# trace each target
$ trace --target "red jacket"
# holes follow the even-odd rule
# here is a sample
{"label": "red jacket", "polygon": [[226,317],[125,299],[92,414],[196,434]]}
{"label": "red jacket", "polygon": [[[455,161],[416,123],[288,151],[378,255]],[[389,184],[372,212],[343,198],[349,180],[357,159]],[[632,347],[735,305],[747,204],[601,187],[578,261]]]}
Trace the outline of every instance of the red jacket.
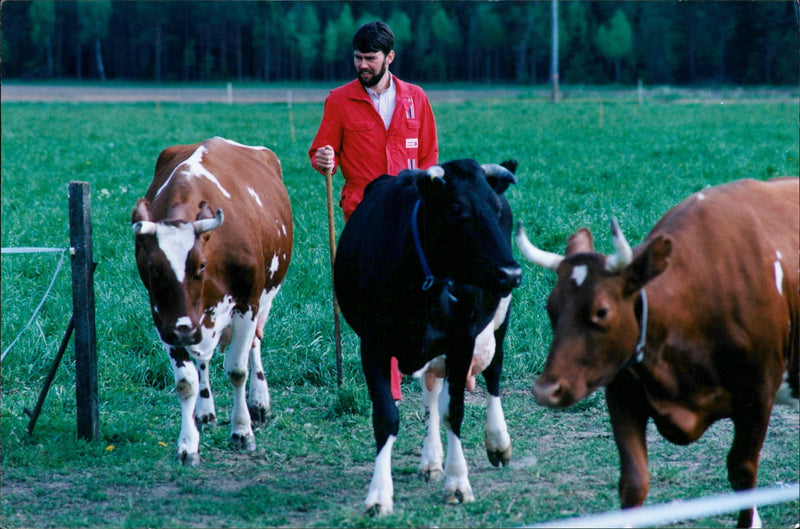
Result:
{"label": "red jacket", "polygon": [[364,189],[369,182],[383,174],[397,175],[402,169],[413,168],[426,169],[436,164],[438,159],[438,148],[435,121],[429,101],[420,87],[403,81],[393,76],[396,92],[396,105],[388,131],[366,91],[357,79],[332,91],[326,100],[321,124],[309,150],[309,156],[315,169],[315,154],[318,148],[329,144],[334,149],[334,173],[340,165],[344,181],[340,203],[346,220],[361,200]]}

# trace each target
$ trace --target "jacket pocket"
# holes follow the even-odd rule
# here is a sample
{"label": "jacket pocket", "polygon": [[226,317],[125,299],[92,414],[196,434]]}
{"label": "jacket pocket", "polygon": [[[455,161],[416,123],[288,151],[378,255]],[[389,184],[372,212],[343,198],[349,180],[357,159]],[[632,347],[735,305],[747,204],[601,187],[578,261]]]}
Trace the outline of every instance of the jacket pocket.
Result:
{"label": "jacket pocket", "polygon": [[376,123],[373,121],[351,121],[344,124],[343,140],[346,142],[353,142],[360,145],[366,142],[371,142],[375,137],[378,132]]}

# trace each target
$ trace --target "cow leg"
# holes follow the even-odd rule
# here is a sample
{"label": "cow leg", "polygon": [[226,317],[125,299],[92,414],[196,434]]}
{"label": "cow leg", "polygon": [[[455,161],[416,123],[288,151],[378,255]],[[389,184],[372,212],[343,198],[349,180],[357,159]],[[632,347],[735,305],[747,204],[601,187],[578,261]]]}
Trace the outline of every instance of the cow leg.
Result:
{"label": "cow leg", "polygon": [[382,515],[391,513],[393,509],[393,483],[391,473],[391,451],[398,432],[399,424],[399,414],[391,393],[390,378],[390,361],[388,356],[377,359],[367,343],[362,339],[361,349],[362,355],[362,366],[366,379],[373,410],[373,427],[377,450],[377,454],[374,471],[365,502],[366,513],[370,515]]}
{"label": "cow leg", "polygon": [[247,399],[249,413],[252,422],[260,424],[264,424],[269,421],[270,413],[270,397],[261,357],[261,341],[257,336],[253,341],[253,345],[250,350],[250,382],[249,391]]}
{"label": "cow leg", "polygon": [[468,477],[468,469],[460,437],[460,431],[464,413],[464,395],[466,376],[469,366],[454,365],[448,364],[448,377],[445,381],[439,400],[440,410],[447,435],[447,455],[445,465],[445,492],[444,501],[448,504],[467,503],[475,500]]}
{"label": "cow leg", "polygon": [[215,404],[209,378],[210,363],[211,357],[204,359],[197,360],[197,366],[199,373],[199,393],[195,408],[195,419],[198,426],[207,425],[216,426],[216,420]]}
{"label": "cow leg", "polygon": [[619,495],[622,508],[636,507],[643,504],[649,490],[649,481],[648,458],[646,442],[646,429],[649,416],[647,412],[644,393],[636,379],[628,372],[623,371],[606,387],[606,400],[613,432],[620,459]]}
{"label": "cow leg", "polygon": [[194,420],[194,412],[198,394],[199,384],[198,371],[185,349],[165,346],[172,365],[176,388],[181,407],[181,428],[177,446],[177,458],[184,464],[194,466],[199,463],[199,441],[200,435]]}
{"label": "cow leg", "polygon": [[494,466],[507,465],[510,460],[512,451],[511,442],[500,399],[500,379],[504,355],[503,344],[508,324],[509,295],[501,301],[495,321],[495,325],[500,317],[503,321],[494,332],[495,346],[495,351],[493,359],[483,374],[489,395],[487,402],[487,413],[485,425],[485,445],[489,461]]}
{"label": "cow leg", "polygon": [[[419,468],[419,477],[427,482],[438,481],[444,476],[443,463],[443,451],[440,432],[440,417],[438,401],[443,388],[443,379],[431,375],[429,381],[426,373],[420,379],[425,410],[426,434],[424,440]],[[428,381],[432,382],[432,389],[428,388]]]}
{"label": "cow leg", "polygon": [[250,386],[247,401],[251,420],[256,423],[265,423],[269,421],[270,413],[270,396],[261,357],[261,341],[263,337],[263,329],[270,312],[273,300],[279,289],[275,288],[264,293],[260,300],[260,308],[256,323],[256,332],[250,352]]}
{"label": "cow leg", "polygon": [[234,315],[231,322],[232,328],[232,340],[226,354],[224,363],[226,372],[233,388],[233,406],[231,420],[231,444],[234,449],[255,450],[255,439],[252,429],[250,415],[246,402],[246,381],[247,383],[249,353],[252,347],[255,336],[256,324],[246,313],[245,315]]}
{"label": "cow leg", "polygon": [[[748,490],[753,489],[756,484],[759,461],[759,455],[765,438],[769,420],[769,411],[771,407],[763,404],[759,406],[754,404],[764,399],[757,396],[752,396],[738,399],[732,419],[734,424],[734,437],[732,446],[727,459],[727,466],[729,482],[735,491]],[[740,510],[737,527],[761,527],[761,521],[756,508]]]}

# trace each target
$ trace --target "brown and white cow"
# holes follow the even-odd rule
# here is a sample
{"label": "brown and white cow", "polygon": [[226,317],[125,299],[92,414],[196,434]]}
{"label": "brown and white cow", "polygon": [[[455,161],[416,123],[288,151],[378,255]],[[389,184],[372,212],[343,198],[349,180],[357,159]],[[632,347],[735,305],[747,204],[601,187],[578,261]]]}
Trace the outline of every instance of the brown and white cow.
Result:
{"label": "brown and white cow", "polygon": [[[773,405],[779,394],[798,406],[798,350],[800,346],[800,309],[798,279],[800,199],[797,177],[767,181],[743,180],[699,191],[669,211],[656,225],[641,245],[632,250],[613,221],[616,253],[608,257],[594,252],[591,232],[583,228],[570,237],[565,257],[534,248],[519,225],[516,245],[528,260],[556,271],[558,278],[546,304],[554,333],[546,366],[533,387],[538,404],[560,408],[577,402],[604,385],[608,409],[621,464],[619,492],[623,509],[643,504],[649,488],[645,431],[651,416],[661,434],[672,443],[687,444],[697,440],[714,421],[730,417],[735,427],[732,447],[727,457],[728,479],[736,491],[755,487],[760,453]],[[739,526],[760,525],[756,509],[740,511]]]}
{"label": "brown and white cow", "polygon": [[[283,183],[280,162],[273,152],[263,147],[250,147],[217,137],[196,145],[176,145],[162,151],[156,163],[154,178],[144,198],[138,201],[132,215],[137,267],[142,281],[148,291],[153,320],[172,365],[183,418],[176,454],[183,463],[196,465],[199,460],[199,432],[196,424],[215,422],[216,412],[209,382],[209,360],[224,333],[222,345],[229,344],[223,365],[234,389],[231,442],[234,448],[256,449],[251,421],[266,421],[270,407],[269,392],[261,361],[260,346],[264,324],[287,271],[292,253],[293,229],[291,205]],[[244,396],[250,360],[250,390]]]}

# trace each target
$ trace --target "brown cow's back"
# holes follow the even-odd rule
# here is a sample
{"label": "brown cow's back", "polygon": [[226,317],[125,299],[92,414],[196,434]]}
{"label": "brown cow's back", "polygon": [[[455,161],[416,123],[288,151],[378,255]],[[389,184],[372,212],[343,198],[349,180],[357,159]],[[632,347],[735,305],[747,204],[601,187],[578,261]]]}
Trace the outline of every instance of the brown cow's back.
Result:
{"label": "brown cow's back", "polygon": [[647,285],[648,295],[656,311],[654,324],[661,321],[670,334],[667,343],[679,350],[684,343],[709,344],[724,334],[736,349],[745,353],[743,358],[715,358],[713,350],[707,361],[720,367],[726,382],[733,384],[740,371],[758,365],[763,355],[782,351],[786,357],[770,359],[770,369],[781,370],[791,357],[796,366],[798,350],[798,249],[800,245],[800,197],[797,178],[783,178],[770,181],[743,180],[697,192],[667,213],[655,227],[640,248],[658,236],[667,236],[672,240],[673,250],[666,271]]}
{"label": "brown cow's back", "polygon": [[[268,148],[243,146],[221,138],[212,138],[201,144],[171,146],[161,153],[156,164],[155,177],[145,196],[151,203],[151,213],[155,222],[166,219],[193,221],[200,210],[200,201],[206,201],[212,212],[222,207],[226,221],[207,242],[207,250],[211,255],[224,246],[226,263],[218,260],[209,265],[216,268],[236,266],[238,260],[264,272],[260,282],[265,286],[278,285],[283,281],[291,256],[293,231],[291,205],[282,180],[281,165],[276,155]],[[280,265],[271,276],[269,270],[276,255]],[[205,169],[210,176],[198,178],[197,173]],[[255,261],[259,255],[266,264],[266,269]]]}

